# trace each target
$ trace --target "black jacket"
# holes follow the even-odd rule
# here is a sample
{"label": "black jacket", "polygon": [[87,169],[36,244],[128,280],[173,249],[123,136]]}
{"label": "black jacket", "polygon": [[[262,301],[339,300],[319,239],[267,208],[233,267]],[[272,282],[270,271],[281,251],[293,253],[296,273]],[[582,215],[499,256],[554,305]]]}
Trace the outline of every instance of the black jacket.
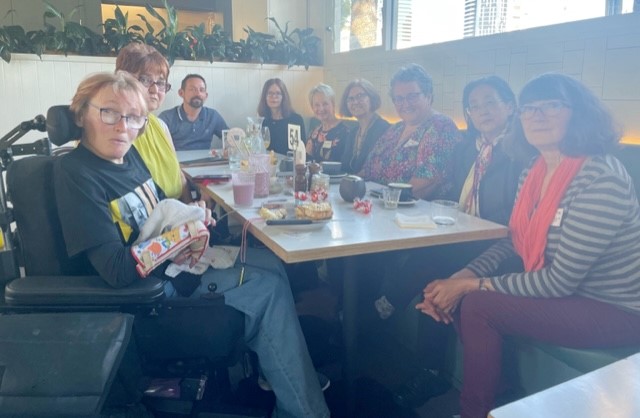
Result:
{"label": "black jacket", "polygon": [[357,158],[353,158],[354,149],[355,147],[356,137],[359,127],[357,124],[350,129],[349,136],[349,140],[346,144],[342,160],[343,171],[352,174],[357,174],[362,168],[369,154],[378,140],[386,131],[390,125],[386,120],[378,116],[372,123],[363,140],[361,151]]}
{"label": "black jacket", "polygon": [[[479,217],[507,226],[511,214],[517,189],[519,177],[526,163],[513,160],[505,153],[501,142],[493,148],[491,161],[480,183],[479,194]],[[474,139],[467,138],[457,145],[454,151],[453,162],[453,187],[450,199],[458,201],[465,181],[478,154]]]}

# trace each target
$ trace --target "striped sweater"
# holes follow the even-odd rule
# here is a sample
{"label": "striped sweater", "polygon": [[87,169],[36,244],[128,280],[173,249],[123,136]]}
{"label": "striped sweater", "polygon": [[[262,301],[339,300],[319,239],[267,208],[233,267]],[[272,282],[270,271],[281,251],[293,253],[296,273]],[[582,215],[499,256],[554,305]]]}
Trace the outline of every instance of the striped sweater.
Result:
{"label": "striped sweater", "polygon": [[[497,291],[514,295],[546,298],[578,295],[617,305],[624,309],[640,313],[640,209],[632,181],[621,163],[612,156],[596,156],[588,158],[569,186],[560,203],[563,213],[560,226],[550,226],[545,251],[545,267],[538,271],[506,274],[489,278]],[[516,254],[511,239],[507,238],[497,243],[467,266],[479,277],[491,276],[501,262]],[[525,170],[520,180],[520,188],[529,170]]]}

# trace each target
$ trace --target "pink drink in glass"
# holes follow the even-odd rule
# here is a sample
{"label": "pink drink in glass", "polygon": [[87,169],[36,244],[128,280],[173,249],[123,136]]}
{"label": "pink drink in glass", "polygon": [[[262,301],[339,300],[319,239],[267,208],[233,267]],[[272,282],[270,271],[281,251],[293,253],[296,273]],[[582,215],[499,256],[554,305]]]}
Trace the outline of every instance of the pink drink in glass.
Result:
{"label": "pink drink in glass", "polygon": [[232,175],[232,183],[234,200],[234,204],[238,206],[250,206],[253,204],[253,200],[255,187],[255,173],[251,172],[234,172]]}

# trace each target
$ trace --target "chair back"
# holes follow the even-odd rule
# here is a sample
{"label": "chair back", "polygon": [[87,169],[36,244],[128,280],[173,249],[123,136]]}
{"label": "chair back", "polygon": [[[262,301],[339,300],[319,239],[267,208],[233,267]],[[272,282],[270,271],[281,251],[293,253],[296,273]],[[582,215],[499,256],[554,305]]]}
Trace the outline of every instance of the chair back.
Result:
{"label": "chair back", "polygon": [[66,247],[58,215],[53,180],[53,164],[57,157],[41,156],[33,156],[14,161],[8,168],[6,177],[8,197],[13,206],[13,213],[17,228],[18,246],[27,276],[40,276],[79,275],[87,271],[86,261],[77,258],[71,259],[67,256]]}

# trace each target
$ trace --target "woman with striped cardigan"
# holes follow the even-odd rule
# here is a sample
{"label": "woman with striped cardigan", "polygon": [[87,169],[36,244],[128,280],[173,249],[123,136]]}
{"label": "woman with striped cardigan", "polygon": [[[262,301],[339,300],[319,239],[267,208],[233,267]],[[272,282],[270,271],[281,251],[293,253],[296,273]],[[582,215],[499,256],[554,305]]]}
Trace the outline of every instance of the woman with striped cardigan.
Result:
{"label": "woman with striped cardigan", "polygon": [[[433,282],[424,289],[424,299],[416,308],[444,323],[454,322],[463,344],[464,380],[461,395],[461,417],[466,418],[485,417],[493,406],[500,379],[503,336],[522,336],[558,345],[579,348],[601,348],[640,344],[640,209],[632,181],[620,162],[607,153],[617,144],[619,138],[611,117],[600,101],[580,82],[562,74],[544,74],[527,83],[520,95],[519,121],[515,131],[539,152],[521,176],[517,198],[509,224],[511,236],[497,243],[450,278]],[[493,274],[504,261],[514,256],[523,259],[524,271],[500,275]]]}

